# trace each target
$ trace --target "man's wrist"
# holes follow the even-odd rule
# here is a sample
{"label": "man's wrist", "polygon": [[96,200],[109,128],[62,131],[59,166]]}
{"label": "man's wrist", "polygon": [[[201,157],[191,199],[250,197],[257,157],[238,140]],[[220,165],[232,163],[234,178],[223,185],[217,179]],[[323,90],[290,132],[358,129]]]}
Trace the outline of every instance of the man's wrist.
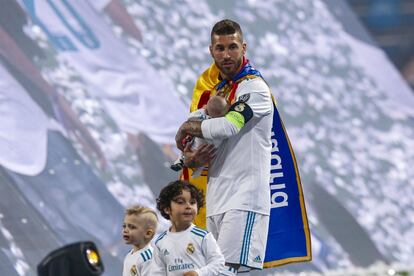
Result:
{"label": "man's wrist", "polygon": [[184,123],[182,127],[182,131],[193,136],[200,137],[198,138],[203,138],[203,134],[201,128],[201,121],[188,121]]}

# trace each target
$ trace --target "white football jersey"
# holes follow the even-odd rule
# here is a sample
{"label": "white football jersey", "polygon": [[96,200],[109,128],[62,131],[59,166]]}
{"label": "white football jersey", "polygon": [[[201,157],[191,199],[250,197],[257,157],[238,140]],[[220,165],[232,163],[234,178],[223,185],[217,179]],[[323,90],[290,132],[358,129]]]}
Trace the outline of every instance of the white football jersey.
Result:
{"label": "white football jersey", "polygon": [[26,1],[18,0],[23,8],[31,18],[33,23],[41,27],[48,37],[49,41],[61,56],[69,62],[89,85],[88,91],[102,101],[112,117],[122,130],[131,133],[145,132],[153,140],[160,143],[175,143],[175,135],[180,123],[186,120],[186,108],[179,98],[172,93],[173,84],[165,78],[161,78],[156,70],[142,57],[130,53],[125,43],[113,33],[111,26],[105,20],[102,11],[110,0],[73,0],[69,1],[53,0],[48,1],[38,0]]}
{"label": "white football jersey", "polygon": [[269,215],[270,211],[270,193],[269,189],[271,157],[271,131],[273,115],[273,106],[270,89],[261,78],[245,79],[239,84],[235,96],[236,101],[242,99],[253,110],[253,117],[237,132],[228,130],[236,128],[225,118],[214,118],[202,121],[202,133],[205,138],[212,139],[228,137],[218,146],[214,159],[210,162],[206,198],[206,210],[207,216],[221,214],[233,209],[249,211]]}
{"label": "white football jersey", "polygon": [[191,224],[187,230],[179,232],[174,232],[166,231],[159,236],[155,241],[154,258],[151,267],[151,276],[168,275],[178,275],[182,276],[184,272],[193,270],[197,272],[199,276],[207,276],[218,275],[219,271],[224,268],[224,258],[212,234]]}
{"label": "white football jersey", "polygon": [[122,276],[151,276],[150,271],[151,264],[153,253],[153,247],[149,244],[141,249],[134,252],[132,248],[125,257],[124,259],[123,272]]}

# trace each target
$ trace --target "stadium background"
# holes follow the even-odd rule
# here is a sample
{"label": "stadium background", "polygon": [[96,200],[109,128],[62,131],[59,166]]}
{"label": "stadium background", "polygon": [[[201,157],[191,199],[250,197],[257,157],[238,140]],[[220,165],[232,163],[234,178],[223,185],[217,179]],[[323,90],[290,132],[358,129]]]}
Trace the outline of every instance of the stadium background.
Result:
{"label": "stadium background", "polygon": [[[303,185],[312,235],[313,259],[311,263],[291,265],[259,272],[254,275],[292,274],[377,275],[384,275],[413,270],[414,242],[414,170],[409,168],[414,161],[414,98],[412,90],[374,40],[360,23],[348,4],[341,0],[327,1],[316,0],[266,1],[245,0],[241,1],[139,1],[127,0],[123,2],[143,35],[142,43],[131,39],[116,26],[110,25],[120,39],[126,42],[131,53],[144,58],[159,72],[159,76],[171,81],[176,96],[188,106],[195,79],[211,62],[208,51],[210,27],[218,20],[228,17],[236,20],[242,25],[248,45],[248,57],[263,74],[276,97],[297,157]],[[66,98],[77,115],[103,149],[109,164],[106,169],[100,168],[98,159],[87,154],[73,137],[64,140],[59,131],[49,131],[46,166],[40,174],[31,177],[0,166],[0,275],[35,275],[36,264],[50,251],[68,243],[80,240],[92,240],[97,243],[104,260],[107,275],[119,275],[126,249],[121,239],[122,208],[136,202],[154,207],[154,199],[162,185],[176,176],[168,169],[167,160],[157,144],[144,135],[141,139],[142,146],[136,155],[130,149],[125,136],[105,110],[104,106],[87,87],[87,80],[56,54],[41,29],[30,21],[24,25],[24,32],[33,39],[46,55],[33,54],[34,60],[44,77]],[[21,28],[23,19],[11,14],[0,23],[6,29]],[[385,49],[401,71],[409,67],[409,54],[398,62],[392,51]],[[22,41],[20,45],[27,52],[36,51]],[[6,0],[0,8],[6,10]],[[161,230],[168,225],[164,220]],[[163,116],[172,116],[166,111]]]}

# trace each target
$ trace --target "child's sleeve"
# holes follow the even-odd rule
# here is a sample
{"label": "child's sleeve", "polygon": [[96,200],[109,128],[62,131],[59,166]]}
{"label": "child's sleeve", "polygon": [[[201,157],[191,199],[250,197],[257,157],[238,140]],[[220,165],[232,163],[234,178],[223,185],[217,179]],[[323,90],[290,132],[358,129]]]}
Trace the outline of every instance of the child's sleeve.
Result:
{"label": "child's sleeve", "polygon": [[144,274],[141,276],[145,275],[152,276],[163,276],[167,275],[166,269],[166,265],[164,261],[163,257],[157,245],[154,248],[154,253],[153,258],[150,265],[149,273],[148,274]]}
{"label": "child's sleeve", "polygon": [[152,275],[151,270],[153,260],[153,256],[152,258],[143,262],[139,263],[137,267],[138,267],[138,275],[141,276],[150,276]]}
{"label": "child's sleeve", "polygon": [[219,272],[224,269],[225,260],[217,243],[215,239],[211,233],[208,233],[205,237],[202,243],[202,248],[203,254],[206,260],[206,266],[200,268],[195,270],[198,274],[200,276],[215,275],[219,275]]}

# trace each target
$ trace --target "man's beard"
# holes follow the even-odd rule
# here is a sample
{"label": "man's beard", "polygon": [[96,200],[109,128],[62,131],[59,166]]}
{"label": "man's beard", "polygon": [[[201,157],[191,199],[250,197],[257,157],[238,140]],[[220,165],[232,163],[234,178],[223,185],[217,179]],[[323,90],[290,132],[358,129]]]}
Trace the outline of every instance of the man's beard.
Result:
{"label": "man's beard", "polygon": [[236,61],[233,65],[231,69],[226,69],[224,65],[222,65],[224,62],[220,65],[216,62],[216,65],[219,69],[227,78],[232,79],[239,71],[240,67],[242,63],[242,59]]}

